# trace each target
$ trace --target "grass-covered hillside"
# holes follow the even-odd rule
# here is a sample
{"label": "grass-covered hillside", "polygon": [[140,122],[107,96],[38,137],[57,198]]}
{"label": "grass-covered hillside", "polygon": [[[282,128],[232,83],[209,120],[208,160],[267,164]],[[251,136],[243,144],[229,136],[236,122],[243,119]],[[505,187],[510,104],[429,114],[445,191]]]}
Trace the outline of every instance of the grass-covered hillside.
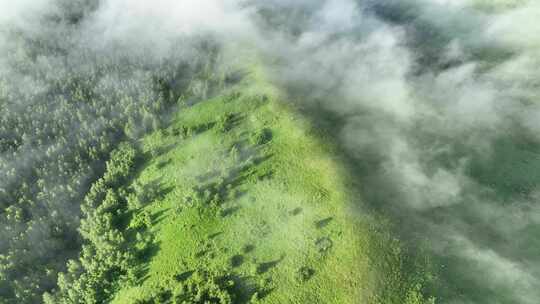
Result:
{"label": "grass-covered hillside", "polygon": [[[145,137],[134,145],[140,147],[130,177],[110,189],[118,194],[118,207],[105,213],[122,242],[111,243],[109,254],[116,255],[114,248],[126,256],[117,268],[114,263],[96,272],[103,274],[94,285],[86,283],[80,277],[93,277],[95,271],[85,266],[84,258],[77,264],[78,276],[66,275],[68,282],[56,300],[61,301],[78,292],[72,285],[84,287],[78,298],[93,294],[98,301],[120,303],[425,303],[420,290],[426,276],[415,275],[422,272],[422,266],[406,273],[406,266],[411,266],[398,241],[389,237],[384,219],[376,219],[359,210],[360,198],[346,187],[350,182],[340,160],[334,155],[330,137],[313,130],[307,122],[266,89],[243,87],[219,97],[182,107],[169,126]],[[99,242],[87,237],[89,245],[97,247]],[[95,257],[86,257],[99,263],[100,248]]]}

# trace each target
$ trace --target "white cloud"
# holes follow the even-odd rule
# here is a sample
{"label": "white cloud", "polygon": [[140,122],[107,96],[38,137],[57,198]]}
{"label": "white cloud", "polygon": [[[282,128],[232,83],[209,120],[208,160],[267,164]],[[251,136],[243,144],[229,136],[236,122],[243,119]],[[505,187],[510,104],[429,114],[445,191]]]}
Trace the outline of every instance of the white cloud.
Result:
{"label": "white cloud", "polygon": [[0,26],[12,25],[19,26],[25,26],[25,23],[33,20],[44,13],[53,9],[52,0],[19,0],[15,1],[9,0],[0,0]]}

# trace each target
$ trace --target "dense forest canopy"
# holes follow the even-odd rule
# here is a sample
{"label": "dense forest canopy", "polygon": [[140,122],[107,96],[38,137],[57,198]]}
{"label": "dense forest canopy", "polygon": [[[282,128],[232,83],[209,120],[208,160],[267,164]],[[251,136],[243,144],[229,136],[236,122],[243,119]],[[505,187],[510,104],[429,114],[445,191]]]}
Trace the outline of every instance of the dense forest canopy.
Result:
{"label": "dense forest canopy", "polygon": [[144,50],[132,51],[130,46],[120,45],[100,47],[92,44],[95,37],[85,31],[84,18],[96,9],[97,1],[58,1],[55,10],[39,16],[29,24],[11,24],[1,29],[0,82],[0,264],[0,296],[2,303],[35,303],[40,301],[42,292],[55,287],[57,273],[64,269],[67,259],[76,257],[80,249],[80,237],[77,230],[80,223],[80,204],[91,183],[104,171],[109,154],[120,140],[136,138],[145,132],[159,128],[171,107],[198,94],[205,94],[207,83],[204,72],[211,67],[217,45],[204,38],[179,41],[169,57],[150,56]]}
{"label": "dense forest canopy", "polygon": [[[109,217],[128,213],[128,189],[116,188],[109,172],[139,156],[133,142],[147,132],[159,129],[179,106],[209,96],[242,76],[230,66],[245,64],[245,51],[257,53],[268,80],[299,106],[315,125],[330,129],[352,161],[351,170],[359,174],[366,208],[383,213],[395,220],[397,233],[413,247],[421,243],[441,266],[439,293],[450,303],[539,303],[540,263],[536,250],[540,221],[538,200],[540,137],[539,81],[539,4],[531,0],[393,0],[235,1],[162,0],[154,1],[66,0],[0,1],[0,6],[0,303],[37,303],[43,300],[69,303],[104,302],[110,294],[107,276],[129,280],[129,255],[100,259],[111,247],[122,248],[124,236]],[[99,230],[110,237],[102,243],[94,234]],[[117,175],[120,179],[129,177],[130,169]],[[112,151],[123,151],[127,159]],[[77,285],[76,292],[66,286]]]}

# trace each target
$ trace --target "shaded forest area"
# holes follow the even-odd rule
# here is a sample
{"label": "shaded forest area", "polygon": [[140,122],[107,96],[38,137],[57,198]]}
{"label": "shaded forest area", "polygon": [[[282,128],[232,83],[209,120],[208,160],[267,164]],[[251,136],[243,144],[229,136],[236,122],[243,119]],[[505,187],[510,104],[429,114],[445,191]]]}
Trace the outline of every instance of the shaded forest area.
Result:
{"label": "shaded forest area", "polygon": [[[96,1],[59,1],[57,12],[46,15],[40,22],[43,29],[34,31],[14,26],[0,30],[7,43],[0,48],[3,66],[0,75],[0,303],[36,303],[41,301],[43,293],[55,287],[58,272],[66,270],[66,260],[76,257],[81,248],[81,238],[78,232],[81,216],[81,203],[92,182],[104,173],[111,152],[121,140],[133,140],[151,130],[159,128],[171,108],[206,92],[209,85],[207,72],[214,62],[217,46],[204,38],[189,42],[190,48],[198,57],[186,56],[185,50],[167,58],[148,59],[141,51],[140,56],[120,47],[113,50],[93,48],[82,33],[84,16],[94,9]],[[85,228],[81,227],[82,236],[86,237]]]}

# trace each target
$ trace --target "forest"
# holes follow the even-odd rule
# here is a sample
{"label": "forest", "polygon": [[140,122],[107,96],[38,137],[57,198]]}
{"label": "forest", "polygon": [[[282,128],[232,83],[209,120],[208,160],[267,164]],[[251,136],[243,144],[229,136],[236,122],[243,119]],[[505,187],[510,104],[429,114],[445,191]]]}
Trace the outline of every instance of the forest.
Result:
{"label": "forest", "polygon": [[[116,53],[88,49],[80,34],[79,21],[95,5],[95,1],[62,2],[59,11],[43,19],[41,24],[47,31],[31,32],[14,27],[1,28],[2,38],[9,43],[2,44],[2,71],[0,77],[0,233],[0,303],[39,303],[44,292],[54,287],[58,273],[65,269],[67,260],[77,257],[84,239],[90,238],[84,233],[79,234],[80,219],[84,217],[82,201],[86,201],[87,208],[95,207],[103,189],[89,188],[95,180],[111,169],[105,165],[112,152],[122,140],[132,141],[145,133],[160,128],[170,109],[201,92],[200,86],[209,85],[205,69],[210,67],[215,46],[207,41],[193,42],[193,47],[198,49],[199,59],[187,61],[177,57],[155,63],[119,49]],[[104,184],[111,183],[129,171],[111,173],[112,177],[104,178]],[[96,198],[83,199],[89,190],[95,192]],[[111,167],[117,166],[113,157]]]}
{"label": "forest", "polygon": [[0,304],[39,303],[223,303],[371,303],[375,304],[492,303],[540,303],[539,214],[540,159],[539,54],[540,4],[532,0],[298,0],[152,0],[0,0]]}

